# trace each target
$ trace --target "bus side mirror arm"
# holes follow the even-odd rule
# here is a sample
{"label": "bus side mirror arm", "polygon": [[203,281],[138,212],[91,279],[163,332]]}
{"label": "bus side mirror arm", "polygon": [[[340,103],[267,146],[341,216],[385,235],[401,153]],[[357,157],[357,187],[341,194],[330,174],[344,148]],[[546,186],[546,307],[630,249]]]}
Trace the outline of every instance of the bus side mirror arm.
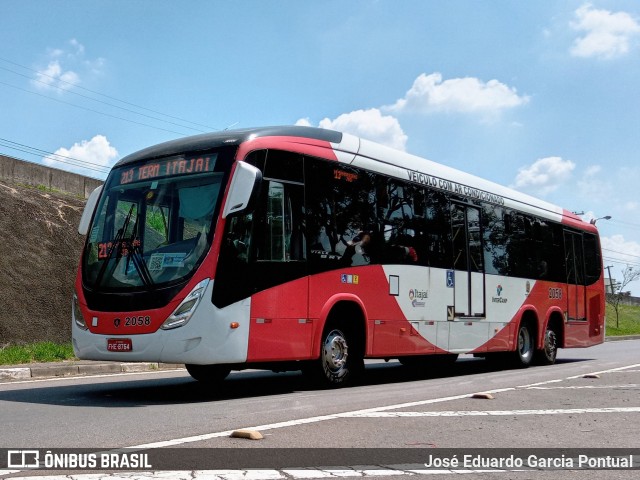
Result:
{"label": "bus side mirror arm", "polygon": [[91,193],[88,198],[79,223],[78,229],[78,233],[82,235],[87,235],[89,227],[94,211],[96,207],[102,191],[104,185],[101,185],[94,189]]}
{"label": "bus side mirror arm", "polygon": [[238,213],[249,210],[253,207],[255,201],[259,195],[262,177],[260,170],[253,166],[243,161],[238,161],[230,184],[222,215],[223,218]]}

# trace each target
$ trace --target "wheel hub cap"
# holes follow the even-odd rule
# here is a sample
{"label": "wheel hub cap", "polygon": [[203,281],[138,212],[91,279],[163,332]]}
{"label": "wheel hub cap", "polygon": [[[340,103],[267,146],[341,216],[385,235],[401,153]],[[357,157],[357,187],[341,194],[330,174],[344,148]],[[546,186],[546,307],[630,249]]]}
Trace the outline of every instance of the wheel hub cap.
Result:
{"label": "wheel hub cap", "polygon": [[324,356],[325,364],[332,370],[338,370],[345,367],[348,356],[348,346],[345,339],[337,332],[332,332],[327,338],[324,347]]}

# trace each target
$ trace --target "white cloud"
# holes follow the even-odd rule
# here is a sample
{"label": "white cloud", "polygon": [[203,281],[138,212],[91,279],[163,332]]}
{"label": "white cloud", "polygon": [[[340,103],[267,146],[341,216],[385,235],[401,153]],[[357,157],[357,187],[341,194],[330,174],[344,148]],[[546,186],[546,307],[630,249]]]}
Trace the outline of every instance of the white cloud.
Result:
{"label": "white cloud", "polygon": [[77,39],[74,38],[69,41],[69,44],[74,48],[74,52],[69,55],[79,56],[84,54],[85,48],[81,43],[79,43]]}
{"label": "white cloud", "polygon": [[[635,267],[639,263],[640,251],[640,242],[625,240],[624,236],[618,234],[610,237],[601,236],[601,247],[603,250],[603,255],[605,257],[605,262],[615,260],[617,265],[621,267],[626,263],[631,264]],[[612,276],[616,279],[616,273],[614,269],[612,269]],[[598,226],[600,226],[600,222],[598,222]],[[618,272],[621,268],[617,268]]]}
{"label": "white cloud", "polygon": [[447,79],[443,81],[442,75],[438,72],[427,75],[423,73],[416,79],[404,98],[398,99],[395,104],[384,108],[392,112],[418,112],[423,113],[434,112],[497,113],[503,110],[523,105],[529,102],[529,96],[519,96],[515,88],[506,85],[494,79],[485,83],[477,78],[471,77]]}
{"label": "white cloud", "polygon": [[35,79],[31,80],[31,84],[39,90],[54,90],[58,92],[62,92],[68,90],[77,85],[81,82],[80,70],[84,76],[88,73],[95,75],[100,74],[104,68],[105,62],[104,58],[90,59],[84,59],[85,47],[74,38],[68,42],[70,47],[68,50],[62,49],[49,49],[47,56],[48,58],[46,66],[38,68]]}
{"label": "white cloud", "polygon": [[[83,140],[69,148],[62,147],[56,150],[53,154],[65,157],[69,157],[74,160],[52,156],[48,156],[43,159],[44,163],[51,166],[73,172],[94,177],[101,176],[105,173],[108,168],[112,167],[118,156],[117,150],[112,146],[104,135],[96,135],[90,140]],[[83,168],[79,166],[70,164],[80,164],[87,161],[93,169]]]}
{"label": "white cloud", "polygon": [[[401,150],[405,150],[407,140],[407,136],[402,129],[398,121],[395,117],[388,115],[383,115],[380,110],[376,108],[365,110],[357,110],[346,114],[342,114],[333,120],[325,118],[319,122],[319,127],[327,129],[332,129],[348,133]],[[297,120],[296,125],[311,126],[309,118]]]}
{"label": "white cloud", "polygon": [[[640,260],[640,243],[625,239],[623,235],[614,235],[610,237],[601,236],[600,239],[605,269],[605,277],[609,278],[609,273],[613,279],[619,281],[624,278],[624,271],[630,267],[637,271]],[[631,291],[632,295],[639,296],[638,287],[638,282],[637,280],[626,285],[623,291]],[[600,221],[597,225],[600,226]]]}
{"label": "white cloud", "polygon": [[514,188],[528,191],[538,195],[544,195],[555,190],[569,179],[576,166],[575,163],[569,160],[564,160],[560,157],[547,157],[538,160],[531,165],[520,169],[515,179]]}
{"label": "white cloud", "polygon": [[585,199],[587,199],[592,202],[597,201],[606,201],[616,189],[615,185],[611,181],[611,172],[602,173],[602,167],[599,165],[591,165],[584,170],[581,177],[577,182],[578,192]]}
{"label": "white cloud", "polygon": [[592,177],[600,173],[601,171],[601,166],[599,165],[594,165],[587,167],[587,168],[584,173],[585,177]]}
{"label": "white cloud", "polygon": [[80,81],[78,74],[70,70],[64,71],[59,61],[57,60],[53,60],[43,69],[37,72],[36,76],[36,80],[32,80],[32,85],[42,90],[55,89],[67,90],[78,84]]}
{"label": "white cloud", "polygon": [[640,25],[632,16],[625,12],[619,12],[613,13],[607,10],[596,9],[590,4],[585,4],[575,11],[576,21],[570,23],[571,28],[584,34],[575,40],[570,50],[571,55],[579,57],[595,57],[607,59],[618,57],[628,53],[634,40],[640,35]]}

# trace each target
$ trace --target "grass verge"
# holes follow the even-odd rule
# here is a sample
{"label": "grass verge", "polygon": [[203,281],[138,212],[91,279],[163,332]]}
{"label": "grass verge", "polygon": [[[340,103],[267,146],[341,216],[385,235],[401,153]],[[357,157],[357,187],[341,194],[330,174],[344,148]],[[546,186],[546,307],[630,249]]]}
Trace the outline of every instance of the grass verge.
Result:
{"label": "grass verge", "polygon": [[620,305],[619,310],[619,317],[617,325],[616,322],[616,315],[614,310],[611,306],[607,304],[606,309],[606,335],[609,336],[636,335],[640,335],[640,306]]}
{"label": "grass verge", "polygon": [[71,343],[65,344],[58,344],[51,342],[38,342],[38,343],[22,345],[12,345],[0,346],[0,365],[6,365],[25,364],[35,362],[52,362],[71,359],[75,358]]}

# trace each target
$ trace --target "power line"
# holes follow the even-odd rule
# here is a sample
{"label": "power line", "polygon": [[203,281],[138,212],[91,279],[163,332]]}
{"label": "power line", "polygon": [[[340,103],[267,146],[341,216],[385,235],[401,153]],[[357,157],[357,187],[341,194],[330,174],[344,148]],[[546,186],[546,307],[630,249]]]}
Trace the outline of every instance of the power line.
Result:
{"label": "power line", "polygon": [[[104,174],[108,173],[108,171],[103,170],[87,165],[79,165],[59,159],[54,158],[50,158],[50,160],[71,165],[80,168],[95,171],[99,173]],[[15,147],[8,146],[2,145],[8,148],[35,156],[39,156],[39,155],[29,151]]]}
{"label": "power line", "polygon": [[0,138],[0,146],[8,148],[35,156],[43,157],[43,153],[52,160],[58,162],[103,173],[109,173],[110,167],[87,161],[78,159],[33,147],[2,138]]}
{"label": "power line", "polygon": [[602,248],[603,251],[607,251],[610,252],[615,253],[626,256],[631,257],[639,258],[640,260],[640,256],[638,255],[629,254],[627,253],[609,249],[605,248]]}
{"label": "power line", "polygon": [[[37,152],[33,155],[40,155],[44,154],[48,156],[52,156],[63,159],[72,161],[82,165],[78,166],[84,166],[86,165],[98,168],[103,169],[109,170],[111,168],[100,164],[64,155],[23,144],[8,139],[0,138],[0,141],[5,143],[4,147],[5,146],[10,147],[8,148],[19,147],[32,151]],[[8,143],[9,145],[5,145]]]}
{"label": "power line", "polygon": [[[116,108],[151,119],[177,126],[179,127],[191,129],[205,134],[208,131],[202,129],[180,124],[149,115],[127,108],[123,107],[97,99],[91,97],[71,90],[65,89],[59,86],[52,85],[44,81],[32,78],[32,77],[15,72],[4,67],[0,67],[1,70],[5,70],[28,79],[34,82],[37,82],[47,86],[50,88],[54,88],[92,101]],[[56,78],[43,74],[41,74],[50,78]]]}
{"label": "power line", "polygon": [[76,104],[51,97],[3,82],[0,81],[0,85],[4,85],[21,91],[35,95],[60,103],[109,117],[119,120],[164,131],[182,136],[186,136],[187,134],[144,123],[136,121],[115,115],[110,114],[86,107],[81,106]]}
{"label": "power line", "polygon": [[112,106],[116,108],[120,108],[133,113],[151,118],[157,119],[157,120],[202,132],[216,131],[221,129],[188,120],[161,112],[127,101],[93,90],[81,86],[58,77],[54,77],[39,71],[2,57],[0,57],[0,61],[10,64],[35,73],[40,76],[49,78],[57,82],[66,84],[73,88],[78,89],[142,110],[193,125],[204,128],[205,130],[200,129],[178,124],[146,115],[138,112],[92,98],[67,89],[67,90],[46,83],[41,80],[36,79],[3,67],[0,68],[20,76],[42,83],[51,87],[58,88],[94,101]]}
{"label": "power line", "polygon": [[613,224],[620,224],[624,227],[627,228],[631,228],[640,229],[640,224],[633,223],[620,220],[611,220],[609,221]]}
{"label": "power line", "polygon": [[607,257],[603,257],[607,264],[608,263],[613,263],[623,265],[625,266],[640,267],[640,263],[632,262],[628,262],[616,259],[609,258]]}

